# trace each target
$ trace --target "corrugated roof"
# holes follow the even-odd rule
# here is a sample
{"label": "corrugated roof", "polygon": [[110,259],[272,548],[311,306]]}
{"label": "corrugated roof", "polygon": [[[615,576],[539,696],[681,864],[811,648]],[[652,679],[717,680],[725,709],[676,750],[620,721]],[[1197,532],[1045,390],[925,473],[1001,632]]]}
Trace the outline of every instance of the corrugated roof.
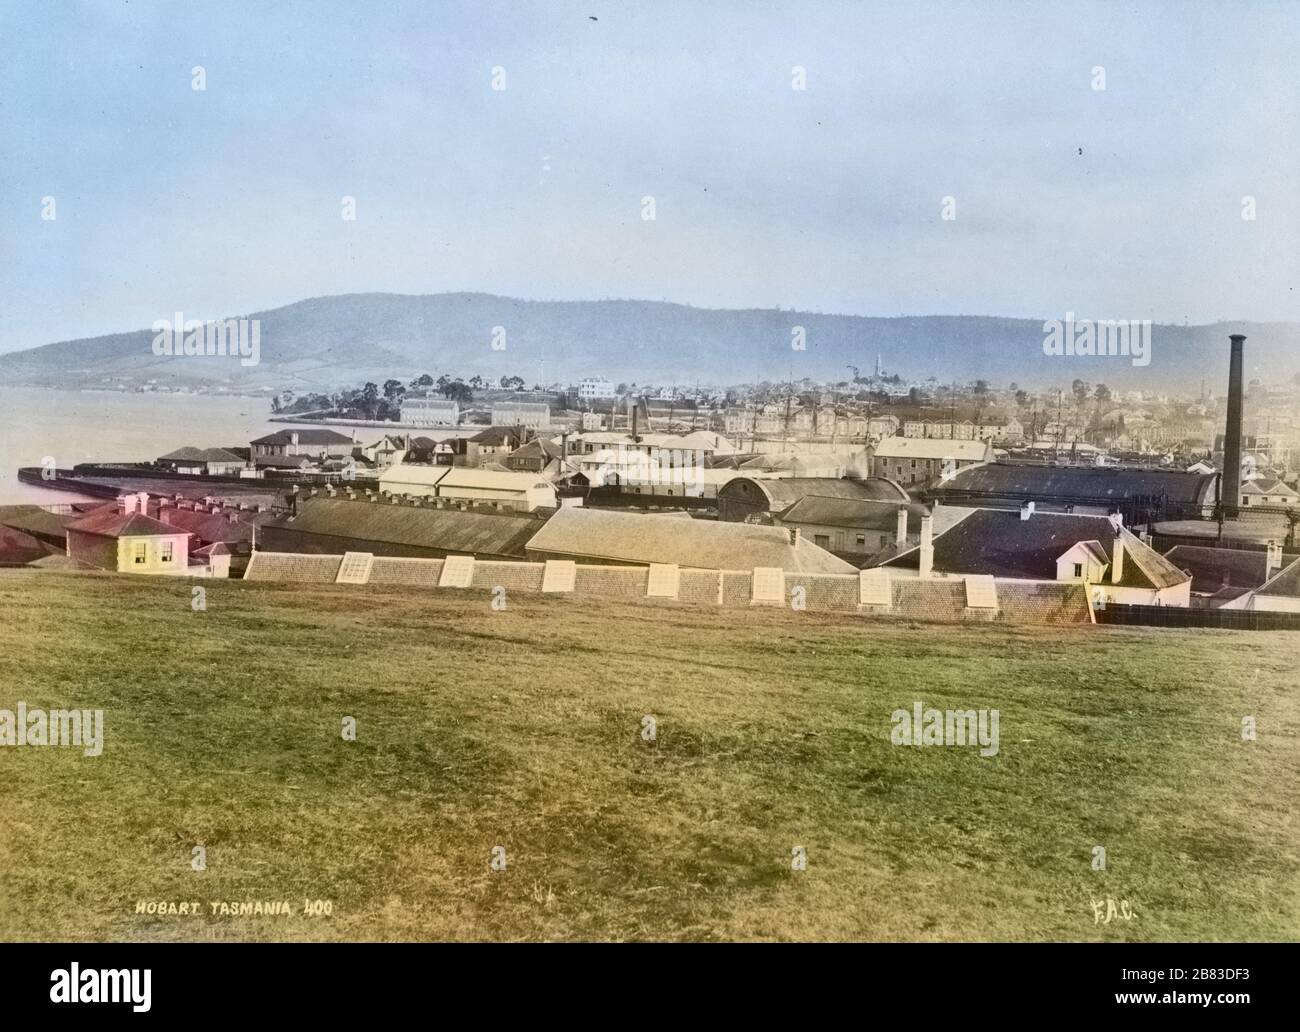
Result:
{"label": "corrugated roof", "polygon": [[782,528],[682,518],[657,514],[629,514],[576,507],[560,509],[528,543],[529,554],[542,553],[643,564],[662,563],[697,569],[749,570],[758,567],[777,567],[790,572],[829,573],[855,573],[855,568],[804,538],[792,546],[789,531]]}
{"label": "corrugated roof", "polygon": [[1114,501],[1140,496],[1165,495],[1171,503],[1202,505],[1213,499],[1214,475],[1172,470],[1137,470],[1102,467],[1071,467],[990,463],[958,470],[952,478],[935,489],[935,493],[976,492],[990,496],[1027,497],[1045,500],[1053,498],[1085,498]]}
{"label": "corrugated roof", "polygon": [[308,534],[354,539],[358,544],[354,551],[364,551],[363,542],[370,541],[435,549],[457,553],[523,558],[526,544],[543,524],[537,517],[500,513],[434,509],[429,507],[337,499],[314,498],[300,502],[297,517],[273,521],[268,527]]}
{"label": "corrugated roof", "polygon": [[779,511],[808,495],[827,497],[872,499],[885,501],[910,502],[911,498],[903,488],[894,481],[881,478],[858,479],[802,477],[771,479],[744,476],[733,478],[720,491],[718,495],[745,490],[741,485],[750,485],[768,499],[768,511]]}

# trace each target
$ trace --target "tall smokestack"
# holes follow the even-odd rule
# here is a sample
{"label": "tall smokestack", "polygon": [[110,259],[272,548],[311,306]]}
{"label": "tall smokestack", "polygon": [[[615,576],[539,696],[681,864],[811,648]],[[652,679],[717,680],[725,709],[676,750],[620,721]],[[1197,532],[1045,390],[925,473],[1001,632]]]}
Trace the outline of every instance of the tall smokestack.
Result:
{"label": "tall smokestack", "polygon": [[1243,390],[1244,334],[1230,335],[1230,364],[1222,480],[1222,503],[1227,515],[1235,517],[1240,503],[1242,448]]}

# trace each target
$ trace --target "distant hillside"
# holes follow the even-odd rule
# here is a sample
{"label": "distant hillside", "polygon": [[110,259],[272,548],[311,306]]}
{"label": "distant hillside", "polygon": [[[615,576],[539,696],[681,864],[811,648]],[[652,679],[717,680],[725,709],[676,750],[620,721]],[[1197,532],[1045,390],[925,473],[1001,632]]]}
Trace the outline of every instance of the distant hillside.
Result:
{"label": "distant hillside", "polygon": [[[1247,333],[1247,376],[1273,382],[1300,372],[1300,323],[1225,323],[1194,327],[1158,325],[1153,330],[1153,361],[1143,369],[1120,357],[1053,357],[1044,355],[1042,321],[975,316],[863,317],[774,310],[713,310],[655,301],[526,301],[483,294],[358,294],[312,299],[248,316],[261,320],[261,364],[247,368],[228,358],[160,358],[152,354],[149,330],[58,343],[0,356],[3,382],[77,386],[153,380],[169,384],[324,386],[426,372],[570,382],[594,374],[621,381],[721,384],[793,378],[848,379],[850,364],[868,374],[880,354],[886,371],[911,378],[967,381],[981,377],[1000,387],[1011,381],[1034,386],[1068,385],[1074,378],[1132,388],[1196,388],[1202,379],[1221,392],[1226,382],[1228,333]],[[792,329],[800,325],[806,331],[806,351],[792,350]],[[505,327],[505,350],[492,350],[493,327]]]}

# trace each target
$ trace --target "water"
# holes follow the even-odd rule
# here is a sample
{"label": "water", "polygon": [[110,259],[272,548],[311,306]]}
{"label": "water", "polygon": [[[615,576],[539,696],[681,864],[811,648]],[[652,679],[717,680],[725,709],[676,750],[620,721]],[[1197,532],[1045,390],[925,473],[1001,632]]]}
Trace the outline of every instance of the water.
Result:
{"label": "water", "polygon": [[80,462],[147,461],[186,445],[202,447],[247,446],[251,439],[286,428],[287,424],[270,422],[270,400],[266,398],[87,391],[0,387],[0,504],[41,504],[74,502],[78,495],[18,482],[17,471],[20,466],[41,466],[48,455],[58,468],[70,468]]}

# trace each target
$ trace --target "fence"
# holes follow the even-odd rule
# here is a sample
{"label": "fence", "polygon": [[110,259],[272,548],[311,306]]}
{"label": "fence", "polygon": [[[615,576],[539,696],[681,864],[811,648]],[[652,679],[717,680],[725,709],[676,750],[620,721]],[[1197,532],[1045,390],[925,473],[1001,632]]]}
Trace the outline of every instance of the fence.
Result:
{"label": "fence", "polygon": [[1289,613],[1249,610],[1197,608],[1117,604],[1112,603],[1095,609],[1095,619],[1098,624],[1151,626],[1181,628],[1213,628],[1247,630],[1300,630],[1300,613]]}

